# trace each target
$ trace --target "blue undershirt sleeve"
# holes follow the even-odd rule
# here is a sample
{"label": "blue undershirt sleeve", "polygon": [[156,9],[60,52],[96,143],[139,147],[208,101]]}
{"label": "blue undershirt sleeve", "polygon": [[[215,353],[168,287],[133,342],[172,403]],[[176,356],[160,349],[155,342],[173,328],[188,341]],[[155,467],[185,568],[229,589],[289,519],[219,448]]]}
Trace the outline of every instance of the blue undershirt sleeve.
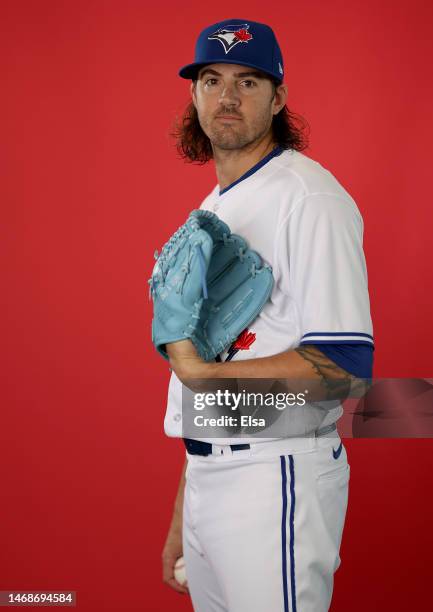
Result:
{"label": "blue undershirt sleeve", "polygon": [[311,344],[321,351],[339,366],[359,378],[371,378],[373,367],[373,355],[374,347],[373,345],[353,343],[354,344],[346,343],[342,344],[334,343],[324,344],[326,343],[315,344]]}

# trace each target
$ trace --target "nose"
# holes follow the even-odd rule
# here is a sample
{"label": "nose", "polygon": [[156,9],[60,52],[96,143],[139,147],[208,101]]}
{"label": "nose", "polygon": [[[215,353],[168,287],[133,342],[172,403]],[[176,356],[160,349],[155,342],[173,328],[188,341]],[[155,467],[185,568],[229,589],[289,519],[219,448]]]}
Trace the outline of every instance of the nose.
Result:
{"label": "nose", "polygon": [[239,105],[239,97],[235,85],[231,84],[225,84],[221,92],[219,99],[220,103],[226,106],[235,106],[235,107]]}

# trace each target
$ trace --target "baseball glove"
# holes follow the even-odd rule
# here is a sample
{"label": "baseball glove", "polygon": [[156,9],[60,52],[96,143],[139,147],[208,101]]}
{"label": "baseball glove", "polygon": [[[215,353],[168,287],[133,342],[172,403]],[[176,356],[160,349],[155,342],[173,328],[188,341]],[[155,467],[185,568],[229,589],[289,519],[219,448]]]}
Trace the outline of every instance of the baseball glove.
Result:
{"label": "baseball glove", "polygon": [[257,316],[270,296],[273,284],[272,268],[263,262],[257,253],[249,249],[244,239],[230,232],[229,227],[212,212],[204,210],[193,210],[184,225],[180,227],[163,247],[159,256],[155,253],[156,263],[149,281],[154,310],[152,325],[152,342],[163,358],[168,359],[165,344],[189,338],[199,354],[206,362],[213,360],[236,340],[239,335]]}

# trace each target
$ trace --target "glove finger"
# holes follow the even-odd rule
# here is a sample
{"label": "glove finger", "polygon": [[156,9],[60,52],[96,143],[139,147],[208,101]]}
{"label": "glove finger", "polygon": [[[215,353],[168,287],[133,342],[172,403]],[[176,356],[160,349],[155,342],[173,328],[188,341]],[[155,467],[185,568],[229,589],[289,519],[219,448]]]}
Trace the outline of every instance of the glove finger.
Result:
{"label": "glove finger", "polygon": [[203,230],[198,230],[190,237],[191,247],[188,263],[188,271],[184,283],[182,294],[182,302],[185,306],[192,305],[204,295],[205,291],[207,294],[207,284],[206,280],[213,249],[213,242],[210,236]]}

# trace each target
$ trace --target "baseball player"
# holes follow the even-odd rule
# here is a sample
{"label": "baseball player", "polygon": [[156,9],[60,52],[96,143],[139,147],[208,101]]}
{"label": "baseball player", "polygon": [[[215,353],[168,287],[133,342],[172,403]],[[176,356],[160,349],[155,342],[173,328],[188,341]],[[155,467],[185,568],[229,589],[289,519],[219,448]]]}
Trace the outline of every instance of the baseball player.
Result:
{"label": "baseball player", "polygon": [[[181,390],[185,379],[240,378],[316,379],[331,389],[333,382],[371,377],[374,348],[365,259],[363,251],[363,220],[354,199],[328,170],[302,153],[305,144],[288,111],[283,58],[273,30],[269,26],[244,19],[228,19],[205,28],[198,37],[194,62],[179,69],[180,77],[191,80],[191,101],[179,135],[179,148],[189,161],[214,161],[217,183],[199,207],[214,213],[254,248],[273,269],[274,284],[270,299],[248,329],[247,340],[234,351],[224,351],[214,363],[202,360],[189,339],[170,343],[166,347],[172,371],[164,426],[167,436],[182,438]],[[327,412],[320,428],[305,435],[277,439],[231,438],[184,439],[187,456],[163,553],[163,579],[179,592],[189,592],[196,612],[324,612],[330,608],[334,575],[341,562],[339,554],[347,506],[350,465],[335,423],[344,411],[339,402]],[[174,579],[173,568],[179,556],[184,556],[189,587],[181,586]]]}

